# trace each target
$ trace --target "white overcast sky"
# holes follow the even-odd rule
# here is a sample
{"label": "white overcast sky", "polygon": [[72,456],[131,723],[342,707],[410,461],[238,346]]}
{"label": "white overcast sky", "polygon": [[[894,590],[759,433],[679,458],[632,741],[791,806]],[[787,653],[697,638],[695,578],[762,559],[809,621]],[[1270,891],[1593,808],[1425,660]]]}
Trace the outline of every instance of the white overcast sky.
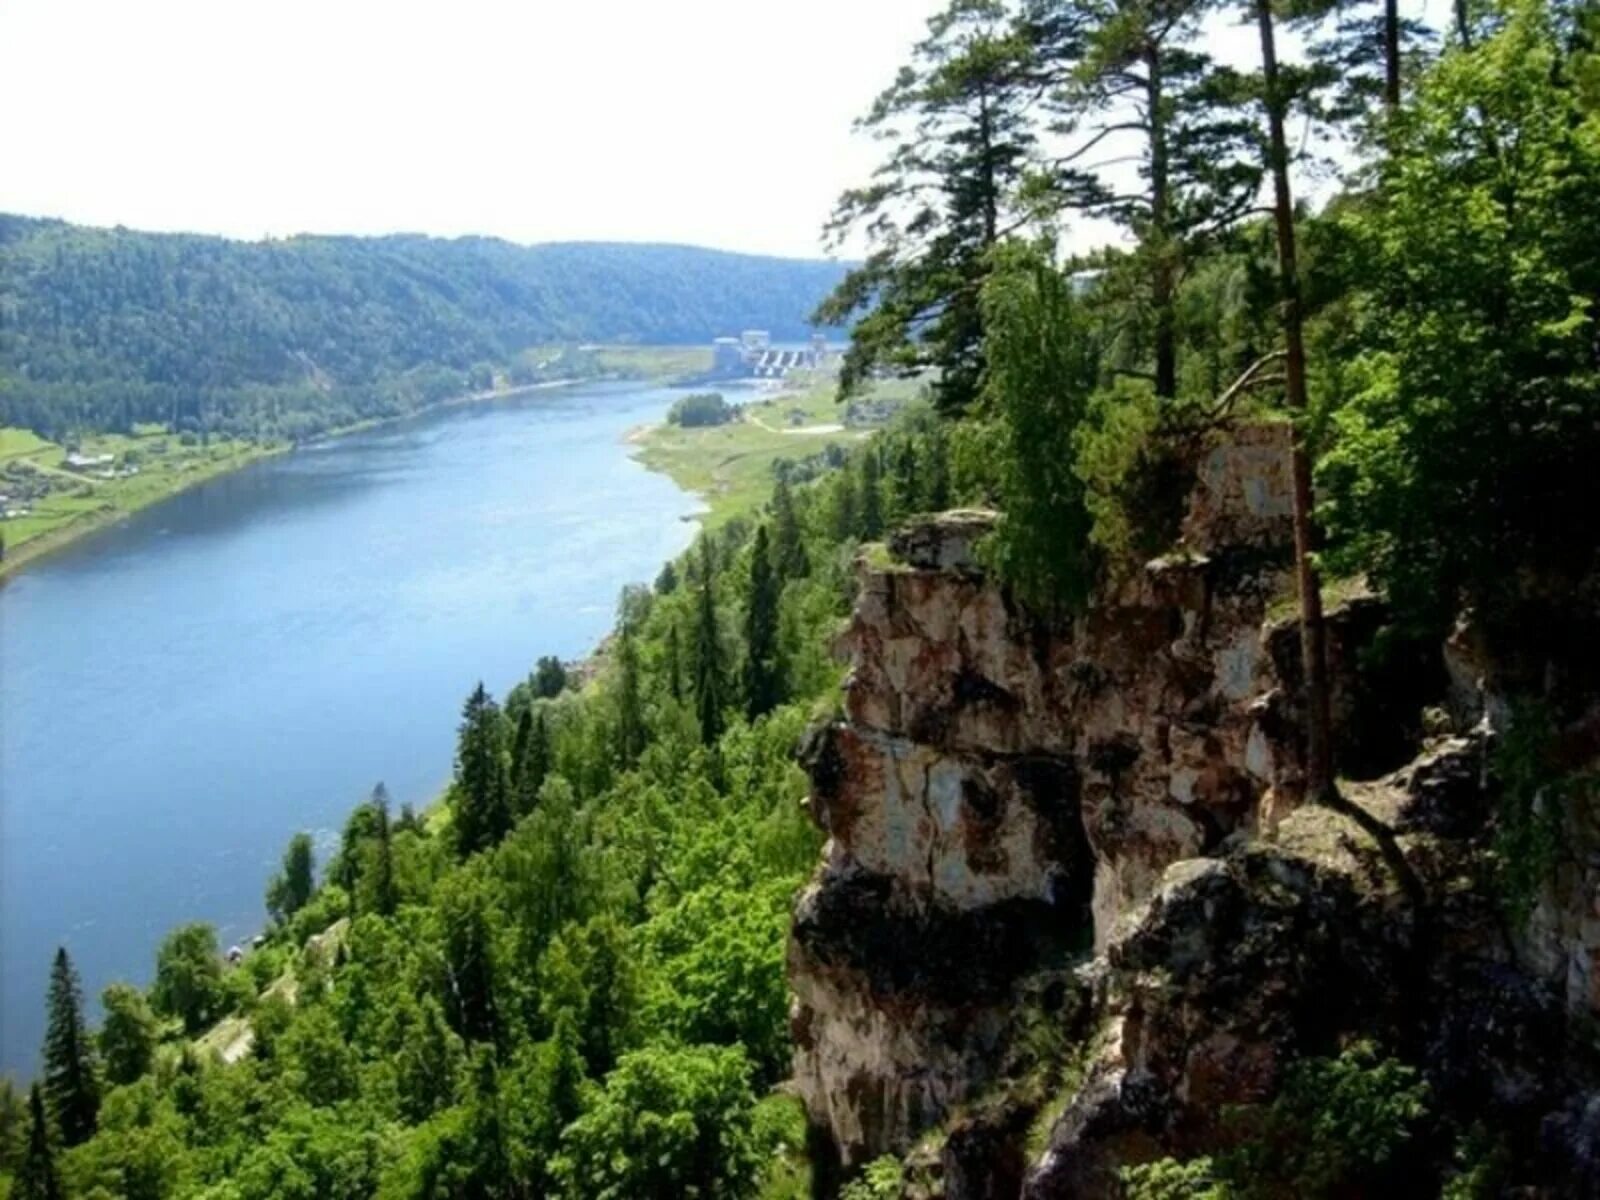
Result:
{"label": "white overcast sky", "polygon": [[[658,240],[798,256],[821,254],[820,228],[841,189],[866,180],[882,149],[850,128],[910,54],[938,0],[0,0],[0,211],[154,230],[187,230],[250,238],[306,233],[489,234],[521,242],[580,239]],[[1254,29],[1218,17],[1206,30],[1213,52],[1251,66],[1256,54]],[[1449,0],[1402,0],[1405,12],[1442,21]],[[1067,233],[1079,249],[1107,235],[1092,224]]]}
{"label": "white overcast sky", "polygon": [[940,0],[178,0],[0,0],[0,211],[154,230],[190,230],[250,238],[299,232],[489,234],[523,242],[569,239],[663,240],[790,255],[820,254],[819,230],[837,193],[871,171],[875,149],[850,126],[900,65]]}

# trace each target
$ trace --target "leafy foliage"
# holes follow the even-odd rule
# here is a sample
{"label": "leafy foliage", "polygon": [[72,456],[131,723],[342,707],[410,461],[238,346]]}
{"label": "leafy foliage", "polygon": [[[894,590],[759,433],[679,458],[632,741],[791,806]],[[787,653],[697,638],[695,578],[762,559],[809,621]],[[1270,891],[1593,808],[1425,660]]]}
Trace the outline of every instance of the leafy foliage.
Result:
{"label": "leafy foliage", "polygon": [[1392,1169],[1403,1167],[1402,1154],[1429,1113],[1429,1090],[1416,1069],[1379,1053],[1371,1042],[1357,1042],[1333,1058],[1310,1058],[1291,1064],[1278,1096],[1260,1112],[1242,1109],[1232,1114],[1248,1133],[1239,1146],[1185,1163],[1168,1159],[1127,1169],[1122,1174],[1130,1200],[1274,1200],[1278,1197],[1314,1198],[1358,1194],[1405,1194],[1404,1175],[1390,1175]]}
{"label": "leafy foliage", "polygon": [[669,423],[687,428],[717,426],[738,418],[739,406],[728,403],[719,393],[694,393],[676,400],[669,409],[666,418]]}

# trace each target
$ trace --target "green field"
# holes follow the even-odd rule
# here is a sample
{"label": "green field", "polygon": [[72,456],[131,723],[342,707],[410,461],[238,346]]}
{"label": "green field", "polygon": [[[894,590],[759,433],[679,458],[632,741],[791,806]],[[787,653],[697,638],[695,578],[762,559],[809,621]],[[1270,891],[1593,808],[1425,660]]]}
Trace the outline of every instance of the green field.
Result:
{"label": "green field", "polygon": [[[664,424],[638,431],[630,438],[637,445],[636,457],[645,465],[668,475],[681,486],[703,497],[708,507],[704,522],[713,528],[739,513],[753,511],[771,490],[773,464],[781,459],[798,459],[823,450],[828,444],[851,445],[871,434],[871,427],[843,429],[844,407],[835,400],[835,382],[828,377],[743,405],[743,421],[715,427],[687,428]],[[912,380],[877,383],[866,398],[899,403],[914,398],[921,386]]]}
{"label": "green field", "polygon": [[595,362],[604,372],[617,374],[629,378],[656,380],[672,380],[703,374],[711,369],[712,353],[710,346],[655,346],[609,345],[597,347],[594,351]]}
{"label": "green field", "polygon": [[[87,455],[113,454],[119,467],[136,460],[138,473],[108,480],[70,471],[61,466],[67,449],[26,430],[0,427],[0,487],[0,494],[12,494],[12,507],[25,503],[32,509],[27,515],[0,520],[6,548],[0,575],[89,530],[122,517],[206,479],[237,468],[283,447],[217,439],[206,445],[184,445],[177,436],[143,427],[136,435],[105,434],[83,438],[77,448]],[[15,498],[18,492],[47,490],[26,500]]]}

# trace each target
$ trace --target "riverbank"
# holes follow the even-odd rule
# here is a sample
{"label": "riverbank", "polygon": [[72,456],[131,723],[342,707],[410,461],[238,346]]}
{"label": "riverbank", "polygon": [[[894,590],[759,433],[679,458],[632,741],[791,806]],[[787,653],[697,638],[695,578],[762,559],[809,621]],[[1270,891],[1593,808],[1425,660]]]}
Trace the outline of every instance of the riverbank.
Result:
{"label": "riverbank", "polygon": [[[7,520],[0,527],[6,539],[4,559],[0,563],[0,581],[47,555],[190,488],[292,448],[288,443],[259,444],[230,440],[203,445],[185,445],[173,434],[147,432],[133,435],[108,435],[85,439],[80,450],[87,455],[113,454],[125,462],[129,453],[136,457],[137,473],[110,478],[73,473],[53,464],[65,458],[66,448],[35,438],[25,450],[0,456],[0,469],[13,467],[24,473],[7,477],[52,489],[27,503],[28,515]],[[14,443],[24,431],[0,430]],[[0,493],[8,487],[0,481]]]}
{"label": "riverbank", "polygon": [[[681,487],[701,497],[708,506],[701,521],[711,529],[760,505],[771,490],[774,464],[782,459],[797,460],[825,452],[830,444],[843,448],[863,440],[883,423],[879,420],[845,426],[834,379],[822,378],[796,389],[756,395],[740,406],[740,419],[720,426],[688,428],[664,423],[636,428],[626,436],[635,459],[648,468],[665,474]],[[875,413],[886,414],[915,396],[920,385],[914,381],[886,381],[873,385],[863,398]]]}
{"label": "riverbank", "polygon": [[[270,457],[298,448],[291,442],[257,443],[235,440],[214,441],[204,446],[184,443],[180,436],[155,427],[128,435],[106,434],[84,438],[78,448],[87,457],[109,454],[123,462],[131,451],[137,458],[138,474],[107,478],[69,472],[58,466],[67,453],[66,447],[38,437],[27,430],[0,428],[0,472],[13,462],[47,477],[53,490],[35,505],[30,515],[0,522],[5,554],[0,560],[0,581],[48,555],[188,489]],[[621,347],[609,373],[594,377],[575,376],[529,384],[491,388],[455,396],[404,414],[356,422],[330,431],[303,445],[315,445],[448,407],[510,399],[533,393],[626,377],[632,369],[657,371],[681,365],[679,348]],[[8,490],[0,479],[0,497]]]}

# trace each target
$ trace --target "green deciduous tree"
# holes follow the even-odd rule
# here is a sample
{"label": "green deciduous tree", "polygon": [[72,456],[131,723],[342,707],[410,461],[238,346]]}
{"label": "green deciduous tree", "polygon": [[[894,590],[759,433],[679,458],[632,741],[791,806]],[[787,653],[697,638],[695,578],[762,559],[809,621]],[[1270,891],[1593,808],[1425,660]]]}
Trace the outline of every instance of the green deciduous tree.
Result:
{"label": "green deciduous tree", "polygon": [[164,939],[158,951],[156,974],[150,997],[157,1012],[181,1019],[188,1034],[198,1033],[220,1015],[225,996],[222,967],[215,931],[209,924],[191,923],[175,930]]}
{"label": "green deciduous tree", "polygon": [[138,989],[126,983],[112,983],[102,993],[103,1020],[99,1035],[99,1046],[107,1080],[113,1084],[124,1085],[133,1083],[149,1070],[159,1036],[159,1023],[144,994]]}
{"label": "green deciduous tree", "polygon": [[984,301],[989,334],[990,366],[984,397],[985,412],[994,420],[988,436],[997,442],[991,458],[1003,515],[989,552],[1007,583],[1038,612],[1062,613],[1082,606],[1094,579],[1084,482],[1076,471],[1075,440],[1101,376],[1100,345],[1087,313],[1072,294],[1070,281],[1039,256],[1017,249],[986,285]]}
{"label": "green deciduous tree", "polygon": [[581,1114],[585,1084],[583,1062],[578,1049],[579,1037],[571,1021],[563,1017],[547,1040],[526,1047],[517,1057],[510,1070],[501,1074],[501,1090],[507,1163],[511,1180],[530,1195],[561,1195],[554,1171],[563,1130]]}
{"label": "green deciduous tree", "polygon": [[1412,620],[1437,631],[1467,602],[1492,621],[1508,610],[1530,578],[1579,575],[1594,563],[1594,538],[1572,515],[1600,508],[1600,365],[1596,353],[1596,299],[1600,294],[1600,131],[1544,4],[1517,3],[1470,49],[1447,53],[1389,129],[1390,162],[1369,204],[1346,214],[1358,293],[1371,318],[1363,327],[1347,400],[1335,416],[1337,438],[1320,475],[1334,563],[1346,570],[1367,570]]}
{"label": "green deciduous tree", "polygon": [[500,974],[494,934],[493,897],[480,872],[465,872],[450,878],[437,897],[438,915],[443,935],[443,976],[444,1010],[456,1032],[467,1041],[493,1042],[503,1033],[499,989]]}
{"label": "green deciduous tree", "polygon": [[569,1195],[664,1200],[693,1195],[710,1200],[730,1200],[748,1195],[757,1179],[761,1158],[752,1129],[753,1102],[747,1083],[749,1066],[739,1048],[649,1048],[625,1055],[594,1100],[564,1134],[556,1171]]}
{"label": "green deciduous tree", "polygon": [[43,1086],[50,1113],[66,1147],[76,1146],[92,1136],[96,1127],[100,1098],[93,1042],[84,1019],[80,982],[65,948],[58,948],[52,965],[47,1000],[47,1027],[43,1058]]}

